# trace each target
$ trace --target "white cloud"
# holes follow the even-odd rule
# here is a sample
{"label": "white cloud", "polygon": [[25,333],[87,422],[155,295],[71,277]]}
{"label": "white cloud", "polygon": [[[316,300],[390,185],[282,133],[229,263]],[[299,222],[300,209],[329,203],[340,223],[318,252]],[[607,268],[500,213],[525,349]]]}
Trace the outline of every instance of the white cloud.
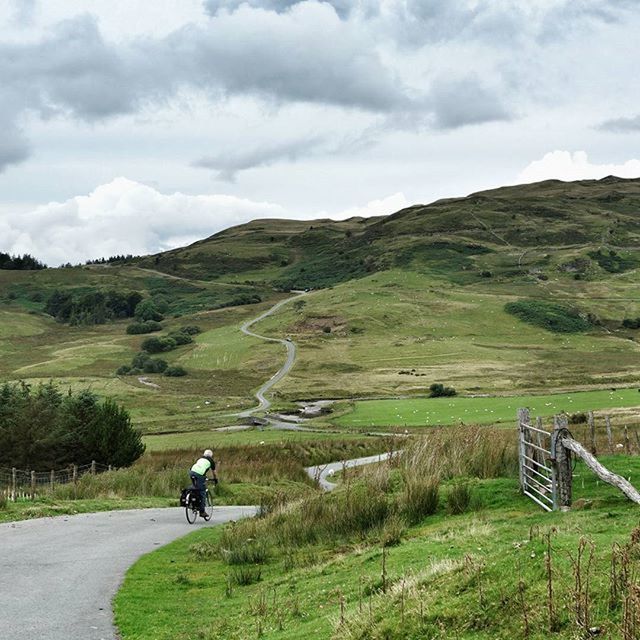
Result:
{"label": "white cloud", "polygon": [[517,183],[528,183],[551,179],[557,179],[567,181],[587,179],[600,179],[609,175],[625,178],[640,178],[640,160],[632,159],[620,164],[595,164],[590,162],[587,153],[583,151],[572,152],[558,150],[545,154],[542,159],[531,162],[519,175]]}
{"label": "white cloud", "polygon": [[348,208],[334,215],[327,216],[327,213],[319,213],[317,218],[328,217],[335,219],[342,220],[354,217],[367,217],[387,215],[394,213],[410,205],[403,193],[399,192],[384,198],[375,200],[368,202],[365,206]]}
{"label": "white cloud", "polygon": [[74,263],[97,257],[121,254],[147,254],[176,247],[209,236],[227,227],[261,217],[282,217],[285,212],[280,206],[264,202],[256,202],[228,195],[190,195],[179,193],[165,195],[150,187],[124,178],[116,178],[112,182],[99,186],[87,196],[78,196],[61,203],[53,202],[17,217],[5,215],[0,218],[0,236],[9,244],[2,249],[14,253],[30,253],[49,264],[57,265],[68,261]]}

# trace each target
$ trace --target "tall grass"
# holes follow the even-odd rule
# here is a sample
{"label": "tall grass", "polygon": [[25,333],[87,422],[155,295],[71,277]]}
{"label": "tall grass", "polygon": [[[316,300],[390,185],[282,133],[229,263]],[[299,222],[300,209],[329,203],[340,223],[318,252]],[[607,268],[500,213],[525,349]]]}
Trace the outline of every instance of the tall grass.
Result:
{"label": "tall grass", "polygon": [[[314,494],[293,502],[276,501],[263,511],[263,518],[238,523],[226,530],[220,545],[220,554],[230,565],[245,557],[249,563],[257,543],[289,550],[313,544],[334,544],[338,541],[375,539],[387,544],[386,540],[398,540],[405,522],[414,525],[440,509],[440,483],[453,478],[487,478],[516,475],[518,466],[514,433],[496,429],[476,427],[454,427],[434,431],[408,445],[401,456],[394,456],[392,460],[346,474],[344,484],[329,494]],[[449,493],[450,511],[468,510],[472,498],[467,481],[455,483]]]}
{"label": "tall grass", "polygon": [[[314,485],[306,473],[304,467],[332,461],[375,454],[393,448],[393,442],[382,439],[365,438],[361,440],[344,440],[316,441],[262,445],[231,446],[217,449],[214,453],[221,481],[218,490],[220,496],[224,497],[230,485],[241,483],[260,485],[278,484],[286,486],[290,482],[289,493],[300,494],[301,487]],[[188,470],[200,454],[200,450],[169,450],[147,453],[131,467],[100,474],[82,476],[76,484],[58,485],[53,489],[53,497],[60,499],[81,499],[140,497],[178,497],[181,488],[189,484]],[[285,498],[280,494],[266,497],[269,501],[281,502]],[[259,503],[265,496],[253,495],[253,503]]]}
{"label": "tall grass", "polygon": [[508,477],[516,475],[518,471],[517,443],[513,432],[494,428],[475,426],[459,426],[439,429],[416,441],[407,449],[402,457],[403,471],[404,475],[437,477],[443,480],[459,477],[473,477],[482,479],[500,477]]}

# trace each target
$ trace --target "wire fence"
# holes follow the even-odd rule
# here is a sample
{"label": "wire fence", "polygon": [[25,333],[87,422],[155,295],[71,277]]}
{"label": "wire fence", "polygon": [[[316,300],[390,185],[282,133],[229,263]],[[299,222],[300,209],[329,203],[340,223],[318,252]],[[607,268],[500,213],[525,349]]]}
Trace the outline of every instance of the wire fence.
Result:
{"label": "wire fence", "polygon": [[14,468],[0,468],[0,497],[11,501],[36,499],[46,493],[52,492],[57,485],[76,483],[83,476],[87,474],[93,475],[113,470],[111,466],[94,462],[83,465],[70,465],[62,469],[46,471],[23,470]]}

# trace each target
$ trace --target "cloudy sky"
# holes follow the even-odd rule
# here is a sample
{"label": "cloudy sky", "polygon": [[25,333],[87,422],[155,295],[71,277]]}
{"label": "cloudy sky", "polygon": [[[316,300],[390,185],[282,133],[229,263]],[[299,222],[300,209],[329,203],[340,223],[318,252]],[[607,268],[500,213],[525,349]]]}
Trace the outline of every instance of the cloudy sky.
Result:
{"label": "cloudy sky", "polygon": [[640,1],[634,0],[224,0],[0,0],[0,251],[29,252],[53,265],[116,253],[146,253],[177,246],[258,217],[314,218],[390,213],[406,205],[501,185],[555,177],[563,179],[596,178],[612,173],[628,177],[640,177]]}

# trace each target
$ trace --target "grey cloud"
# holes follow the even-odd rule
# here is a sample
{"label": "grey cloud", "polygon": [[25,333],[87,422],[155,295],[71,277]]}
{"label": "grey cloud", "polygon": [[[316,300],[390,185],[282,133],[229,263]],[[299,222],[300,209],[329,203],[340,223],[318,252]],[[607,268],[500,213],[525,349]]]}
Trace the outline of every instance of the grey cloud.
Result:
{"label": "grey cloud", "polygon": [[619,133],[640,132],[640,115],[633,117],[625,117],[608,120],[600,124],[598,128],[602,130]]}
{"label": "grey cloud", "polygon": [[492,91],[486,87],[476,78],[471,77],[457,80],[439,80],[432,85],[430,96],[434,119],[434,126],[439,129],[452,129],[467,125],[511,119],[511,115],[499,98],[496,91]]}
{"label": "grey cloud", "polygon": [[304,102],[387,112],[408,103],[409,99],[399,80],[380,60],[369,36],[339,18],[329,7],[315,3],[307,3],[286,14],[257,12],[245,7],[235,12],[222,14],[203,25],[187,25],[160,39],[151,38],[118,44],[105,41],[94,18],[86,14],[58,24],[39,41],[0,43],[0,104],[12,104],[11,117],[0,111],[0,122],[7,138],[1,144],[0,169],[25,157],[28,149],[15,124],[20,115],[28,111],[46,117],[58,114],[67,114],[89,121],[135,112],[146,104],[158,105],[172,98],[182,88],[203,91],[213,97],[228,95],[250,95],[276,102]]}
{"label": "grey cloud", "polygon": [[83,16],[60,23],[53,28],[47,38],[35,43],[0,45],[0,77],[5,91],[11,91],[22,98],[24,108],[38,110],[45,115],[61,111],[70,111],[75,115],[88,120],[94,120],[116,114],[129,112],[135,109],[137,85],[135,75],[115,48],[109,45],[103,40],[95,20],[89,16]]}
{"label": "grey cloud", "polygon": [[105,42],[94,19],[86,15],[60,24],[43,41],[21,45],[0,44],[0,81],[5,90],[16,90],[25,99],[25,108],[40,110],[67,110],[80,117],[92,120],[134,111],[145,101],[157,102],[171,96],[182,86],[216,93],[255,94],[275,100],[302,101],[388,111],[407,99],[399,82],[372,50],[371,42],[356,29],[343,23],[331,12],[318,6],[310,6],[294,16],[258,15],[253,12],[221,16],[206,26],[189,25],[160,40],[149,39],[119,46]]}
{"label": "grey cloud", "polygon": [[221,152],[203,157],[194,162],[193,166],[215,170],[219,179],[227,181],[234,181],[238,173],[245,170],[272,165],[281,161],[294,161],[302,157],[307,157],[319,152],[324,142],[320,137],[310,138],[283,142],[252,149],[237,149],[230,151]]}
{"label": "grey cloud", "polygon": [[0,173],[5,170],[8,166],[16,164],[23,161],[29,156],[30,150],[29,144],[23,133],[12,122],[4,123],[0,114],[0,124],[3,128],[3,133],[0,139]]}
{"label": "grey cloud", "polygon": [[13,12],[12,19],[15,24],[22,26],[30,25],[33,21],[35,13],[37,9],[37,0],[13,0]]}
{"label": "grey cloud", "polygon": [[[207,12],[211,15],[217,15],[221,10],[234,11],[243,5],[281,13],[287,11],[292,7],[308,0],[204,0],[204,6]],[[322,3],[332,6],[338,15],[343,18],[348,16],[352,11],[356,9],[360,3],[356,0],[321,0]],[[370,4],[377,4],[377,0],[371,0]]]}

